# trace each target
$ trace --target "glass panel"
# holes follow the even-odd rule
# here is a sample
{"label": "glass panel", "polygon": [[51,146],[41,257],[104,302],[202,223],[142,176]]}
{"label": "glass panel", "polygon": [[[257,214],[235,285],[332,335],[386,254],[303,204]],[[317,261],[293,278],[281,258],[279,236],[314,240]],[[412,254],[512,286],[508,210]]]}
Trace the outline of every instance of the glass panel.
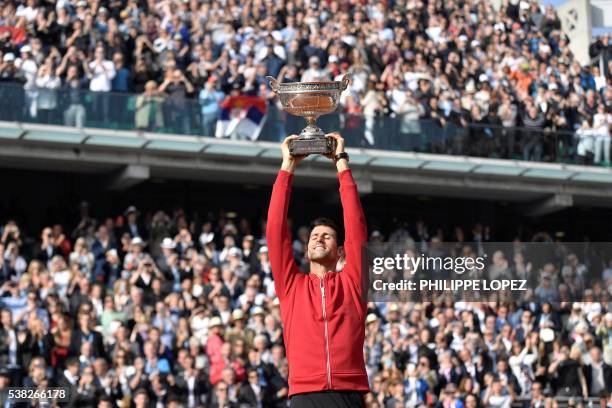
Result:
{"label": "glass panel", "polygon": [[[469,122],[465,127],[449,122],[443,125],[436,120],[426,119],[415,120],[404,116],[369,116],[337,112],[318,119],[317,124],[326,131],[340,131],[345,138],[348,146],[399,151],[404,151],[551,162],[591,164],[595,161],[607,165],[609,157],[604,152],[610,146],[604,137],[593,133],[580,137],[575,132],[567,131],[540,130]],[[204,114],[197,98],[147,97],[143,95],[92,92],[85,89],[73,89],[64,85],[57,89],[25,89],[21,83],[2,82],[0,86],[0,120],[6,121],[125,130],[144,130],[153,132],[195,135],[214,137],[218,114]],[[276,142],[282,140],[287,134],[298,134],[306,124],[305,120],[282,111],[274,104],[268,104],[268,111],[258,139]]]}

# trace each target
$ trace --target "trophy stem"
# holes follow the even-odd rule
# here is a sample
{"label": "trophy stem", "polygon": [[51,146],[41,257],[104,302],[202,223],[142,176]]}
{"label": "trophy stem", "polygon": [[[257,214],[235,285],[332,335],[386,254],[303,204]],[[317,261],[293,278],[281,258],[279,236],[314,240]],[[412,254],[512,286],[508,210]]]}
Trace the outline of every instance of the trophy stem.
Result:
{"label": "trophy stem", "polygon": [[322,129],[319,128],[316,124],[317,116],[309,116],[304,118],[308,121],[308,125],[301,131],[300,136],[301,139],[307,139],[324,138],[325,134]]}

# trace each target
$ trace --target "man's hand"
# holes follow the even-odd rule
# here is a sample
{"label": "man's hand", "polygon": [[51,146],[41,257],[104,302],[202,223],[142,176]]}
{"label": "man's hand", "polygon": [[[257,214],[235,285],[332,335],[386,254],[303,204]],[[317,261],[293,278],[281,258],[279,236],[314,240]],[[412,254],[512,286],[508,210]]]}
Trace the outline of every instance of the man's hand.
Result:
{"label": "man's hand", "polygon": [[337,161],[335,160],[335,156],[345,151],[345,141],[339,133],[335,132],[326,134],[326,136],[334,139],[336,143],[335,151],[330,154],[326,156],[335,162],[338,172],[340,172],[349,169],[348,165],[348,161],[345,159],[341,159]]}
{"label": "man's hand", "polygon": [[282,156],[283,160],[282,162],[281,169],[288,172],[293,173],[297,164],[306,156],[304,155],[294,156],[290,154],[289,147],[289,142],[299,137],[296,135],[290,135],[284,139],[281,145]]}

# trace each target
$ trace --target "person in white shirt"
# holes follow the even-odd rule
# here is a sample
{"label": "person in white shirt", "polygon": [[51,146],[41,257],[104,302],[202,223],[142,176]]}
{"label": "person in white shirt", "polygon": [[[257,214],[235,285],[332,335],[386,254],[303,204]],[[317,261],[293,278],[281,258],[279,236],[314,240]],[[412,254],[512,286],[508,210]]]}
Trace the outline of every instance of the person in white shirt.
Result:
{"label": "person in white shirt", "polygon": [[[484,395],[483,401],[485,406],[495,408],[510,408],[513,399],[514,393],[512,387],[508,387],[504,382],[497,379],[495,379],[490,386],[486,388]],[[510,393],[504,393],[502,388],[506,388]]]}
{"label": "person in white shirt", "polygon": [[593,154],[594,148],[594,133],[591,125],[588,120],[584,120],[581,127],[576,131],[576,137],[578,141],[577,150],[577,155],[587,162],[587,157],[589,154]]}
{"label": "person in white shirt", "polygon": [[603,155],[603,159],[606,163],[610,163],[610,156],[611,142],[610,127],[612,124],[612,113],[610,113],[610,109],[605,107],[604,104],[599,104],[597,108],[597,112],[593,117],[593,127],[595,148],[594,157],[594,163],[599,163]]}
{"label": "person in white shirt", "polygon": [[38,89],[38,109],[41,123],[45,123],[49,124],[53,118],[53,114],[57,106],[57,90],[61,85],[60,77],[56,76],[52,58],[50,57],[45,60],[45,64],[41,66],[38,72],[35,84]]}
{"label": "person in white shirt", "polygon": [[107,93],[111,91],[112,81],[116,74],[115,67],[112,61],[105,59],[105,51],[104,46],[100,45],[95,48],[94,60],[88,64],[90,83],[90,90],[93,92],[92,97],[92,112],[97,115],[97,119],[105,122],[108,118],[109,101]]}
{"label": "person in white shirt", "polygon": [[327,71],[321,68],[321,64],[320,60],[318,56],[313,55],[309,59],[309,68],[306,70],[304,72],[301,79],[302,82],[325,81],[329,81],[330,79]]}
{"label": "person in white shirt", "polygon": [[27,0],[27,4],[18,6],[16,13],[16,17],[24,17],[27,22],[31,22],[35,20],[39,12],[37,5],[37,0]]}
{"label": "person in white shirt", "polygon": [[37,118],[37,96],[38,94],[36,86],[36,78],[38,71],[38,67],[35,60],[31,56],[31,49],[30,45],[25,45],[20,48],[21,57],[16,59],[15,65],[25,79],[24,87],[26,100],[25,103],[26,113],[31,118]]}
{"label": "person in white shirt", "polygon": [[259,374],[256,368],[249,368],[247,372],[247,381],[242,386],[239,393],[239,398],[238,400],[239,404],[243,404],[252,407],[262,408],[263,406],[266,390],[260,383]]}

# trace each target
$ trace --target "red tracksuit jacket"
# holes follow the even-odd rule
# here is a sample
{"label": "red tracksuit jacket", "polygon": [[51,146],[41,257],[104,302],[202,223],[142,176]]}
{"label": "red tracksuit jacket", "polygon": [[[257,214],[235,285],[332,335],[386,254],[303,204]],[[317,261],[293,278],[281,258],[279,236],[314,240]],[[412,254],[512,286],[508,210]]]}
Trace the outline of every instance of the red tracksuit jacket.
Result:
{"label": "red tracksuit jacket", "polygon": [[346,264],[341,272],[329,271],[323,280],[313,274],[306,275],[299,270],[294,260],[290,233],[287,224],[287,213],[290,197],[293,174],[281,170],[273,187],[267,222],[266,235],[276,291],[280,301],[281,315],[284,328],[284,339],[289,368],[289,395],[326,390],[348,390],[368,392],[369,388],[363,355],[363,348],[365,332],[366,294],[368,283],[367,273],[361,274],[361,250],[367,236],[366,225],[357,190],[350,169],[338,174],[340,182],[340,193],[344,214]]}

